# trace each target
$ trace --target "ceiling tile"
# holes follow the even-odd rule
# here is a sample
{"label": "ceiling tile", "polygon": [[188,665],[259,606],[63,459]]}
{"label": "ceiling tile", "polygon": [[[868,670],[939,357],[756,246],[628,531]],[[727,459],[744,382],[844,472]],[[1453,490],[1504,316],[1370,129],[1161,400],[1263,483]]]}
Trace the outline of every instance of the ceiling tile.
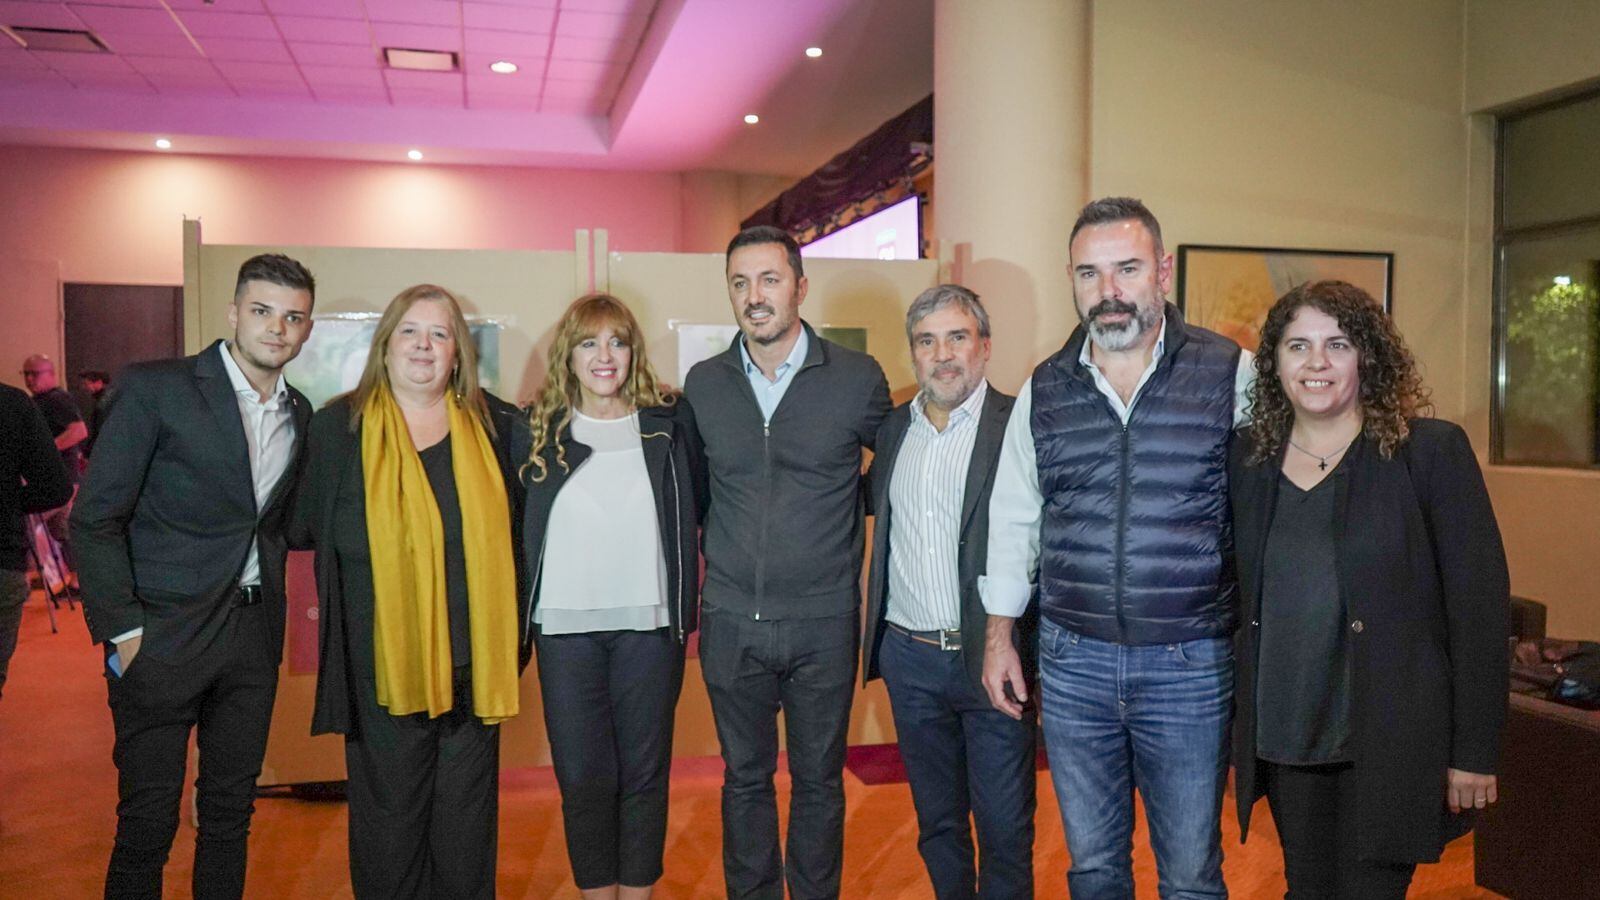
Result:
{"label": "ceiling tile", "polygon": [[584,38],[558,34],[551,46],[551,58],[599,62],[605,62],[631,55],[623,45],[613,40]]}
{"label": "ceiling tile", "polygon": [[142,76],[130,72],[125,74],[119,73],[95,73],[73,74],[66,76],[75,87],[90,89],[112,89],[122,92],[155,93],[155,88]]}
{"label": "ceiling tile", "polygon": [[133,74],[132,68],[120,57],[115,55],[52,51],[32,51],[31,55],[52,69],[63,74],[70,75],[89,73],[110,73]]}
{"label": "ceiling tile", "polygon": [[163,6],[161,0],[86,0],[93,5],[159,9]]}
{"label": "ceiling tile", "polygon": [[137,71],[148,76],[153,75],[180,76],[195,78],[217,77],[217,73],[211,62],[201,58],[187,59],[175,59],[167,57],[143,56],[123,56],[124,60]]}
{"label": "ceiling tile", "polygon": [[503,94],[469,91],[466,106],[470,109],[521,110],[536,112],[538,105],[537,94]]}
{"label": "ceiling tile", "polygon": [[189,39],[175,28],[170,34],[152,35],[137,34],[113,35],[101,34],[102,41],[114,52],[121,54],[152,55],[160,55],[184,58],[202,58]]}
{"label": "ceiling tile", "polygon": [[9,26],[66,29],[78,29],[84,26],[62,3],[24,2],[0,2],[0,23]]}
{"label": "ceiling tile", "polygon": [[86,25],[94,31],[109,34],[182,34],[177,24],[164,9],[145,9],[75,3],[70,7]]}
{"label": "ceiling tile", "polygon": [[266,40],[281,38],[270,16],[262,14],[248,14],[199,11],[186,11],[179,15],[192,35],[200,38],[217,37],[247,38]]}
{"label": "ceiling tile", "polygon": [[460,91],[446,91],[414,90],[391,88],[390,92],[394,105],[412,107],[448,107],[460,108],[464,106],[463,97]]}
{"label": "ceiling tile", "polygon": [[616,67],[608,63],[572,60],[552,59],[547,72],[548,76],[553,79],[598,81],[610,74]]}
{"label": "ceiling tile", "polygon": [[313,89],[320,92],[322,87],[364,87],[382,90],[384,86],[383,74],[375,67],[363,68],[355,68],[339,66],[301,65],[300,70]]}
{"label": "ceiling tile", "polygon": [[17,86],[26,85],[41,87],[67,88],[71,85],[60,74],[43,67],[35,69],[4,70],[4,80],[7,85]]}
{"label": "ceiling tile", "polygon": [[547,34],[551,32],[555,21],[555,10],[551,8],[526,8],[472,4],[464,4],[462,10],[464,26],[473,28]]}
{"label": "ceiling tile", "polygon": [[379,47],[388,47],[445,51],[462,51],[461,29],[456,28],[422,25],[412,25],[374,22],[372,26],[373,37]]}
{"label": "ceiling tile", "polygon": [[[266,11],[263,0],[166,0],[167,5],[176,10],[206,10],[233,13],[262,13]],[[103,2],[103,0],[91,0],[91,2]]]}
{"label": "ceiling tile", "polygon": [[390,105],[387,91],[381,88],[366,88],[354,86],[331,85],[325,86],[313,85],[313,93],[320,102],[365,105]]}
{"label": "ceiling tile", "polygon": [[385,69],[382,73],[390,88],[401,88],[410,90],[437,91],[460,91],[462,86],[462,74],[454,72],[429,72],[391,69]]}
{"label": "ceiling tile", "polygon": [[162,93],[199,93],[233,95],[233,90],[221,76],[213,71],[204,76],[197,75],[193,76],[177,74],[155,73],[145,75],[146,79],[156,86],[157,90]]}
{"label": "ceiling tile", "polygon": [[602,11],[612,13],[646,16],[656,7],[656,0],[563,0],[562,5],[563,10]]}
{"label": "ceiling tile", "polygon": [[371,45],[359,45],[295,43],[290,45],[291,54],[302,64],[355,67],[364,67],[376,71],[380,61],[379,53]]}
{"label": "ceiling tile", "polygon": [[626,40],[637,39],[642,33],[646,20],[641,18],[579,11],[569,11],[563,8],[557,24],[556,34],[610,40]]}
{"label": "ceiling tile", "polygon": [[269,10],[276,15],[300,15],[333,18],[365,20],[366,14],[359,0],[264,0]]}
{"label": "ceiling tile", "polygon": [[573,81],[551,78],[544,83],[543,96],[547,98],[553,97],[570,98],[590,98],[599,93],[601,85],[598,81]]}
{"label": "ceiling tile", "polygon": [[33,54],[25,52],[0,52],[0,72],[5,72],[7,78],[12,72],[31,71],[42,71],[47,68],[43,62],[35,58]]}
{"label": "ceiling tile", "polygon": [[[513,80],[536,79],[542,76],[545,62],[542,54],[477,53],[470,51],[463,54],[461,68],[469,77],[480,74],[504,80]],[[488,67],[496,61],[507,61],[519,66],[519,71],[511,75],[501,75],[493,73]]]}
{"label": "ceiling tile", "polygon": [[542,57],[546,55],[551,39],[545,34],[531,34],[474,29],[467,29],[465,33],[465,48],[470,52],[530,55]]}
{"label": "ceiling tile", "polygon": [[309,89],[302,83],[297,85],[293,84],[267,81],[263,82],[233,80],[233,86],[239,95],[267,99],[305,99],[311,96]]}
{"label": "ceiling tile", "polygon": [[589,114],[595,113],[599,104],[591,98],[577,98],[555,97],[547,95],[541,99],[539,110],[543,112]]}
{"label": "ceiling tile", "polygon": [[371,35],[366,21],[292,16],[276,16],[275,20],[283,36],[290,41],[306,41],[322,43],[371,45]]}
{"label": "ceiling tile", "polygon": [[207,37],[199,39],[208,56],[214,59],[289,63],[293,61],[285,44],[281,41],[252,40],[232,38]]}
{"label": "ceiling tile", "polygon": [[480,74],[468,73],[466,81],[469,95],[480,93],[525,96],[537,96],[540,90],[541,80],[539,73],[535,72],[525,79],[520,72],[511,76],[502,76],[491,73]]}
{"label": "ceiling tile", "polygon": [[403,23],[458,27],[461,23],[461,13],[457,3],[438,0],[364,0],[369,20],[376,22]]}
{"label": "ceiling tile", "polygon": [[222,74],[237,85],[241,82],[262,83],[269,82],[291,84],[303,84],[303,79],[295,65],[278,63],[223,60],[216,60],[215,65]]}

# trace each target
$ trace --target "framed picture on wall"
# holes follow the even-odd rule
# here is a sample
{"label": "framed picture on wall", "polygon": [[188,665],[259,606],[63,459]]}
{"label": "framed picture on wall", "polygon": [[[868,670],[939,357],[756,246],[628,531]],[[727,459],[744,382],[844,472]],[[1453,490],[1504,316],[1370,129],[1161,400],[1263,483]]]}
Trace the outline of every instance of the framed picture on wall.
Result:
{"label": "framed picture on wall", "polygon": [[1300,284],[1323,280],[1342,280],[1365,289],[1390,312],[1394,257],[1393,253],[1337,250],[1320,250],[1185,244],[1178,246],[1176,300],[1187,321],[1229,337],[1251,352],[1259,345],[1259,332],[1268,311],[1278,298]]}

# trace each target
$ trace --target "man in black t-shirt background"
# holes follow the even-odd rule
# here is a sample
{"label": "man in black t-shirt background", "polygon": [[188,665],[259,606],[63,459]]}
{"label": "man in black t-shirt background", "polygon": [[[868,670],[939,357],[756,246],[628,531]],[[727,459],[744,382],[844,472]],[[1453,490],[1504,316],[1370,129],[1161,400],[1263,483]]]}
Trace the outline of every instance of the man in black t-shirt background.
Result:
{"label": "man in black t-shirt background", "polygon": [[[49,427],[73,488],[74,498],[83,467],[84,452],[88,431],[76,403],[68,392],[60,387],[55,364],[46,356],[38,354],[26,358],[22,372],[25,386]],[[72,507],[72,498],[67,503],[45,514],[45,525],[51,536],[61,547],[62,555],[71,574],[62,573],[70,588],[76,589],[76,568],[69,544],[67,523]]]}

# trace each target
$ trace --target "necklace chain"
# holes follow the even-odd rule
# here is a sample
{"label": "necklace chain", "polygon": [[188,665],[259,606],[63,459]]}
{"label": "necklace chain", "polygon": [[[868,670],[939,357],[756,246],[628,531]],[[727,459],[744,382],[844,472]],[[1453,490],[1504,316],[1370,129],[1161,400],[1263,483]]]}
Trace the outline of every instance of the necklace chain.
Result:
{"label": "necklace chain", "polygon": [[1308,456],[1317,459],[1319,470],[1326,471],[1328,467],[1328,460],[1338,456],[1346,451],[1353,443],[1354,437],[1343,446],[1327,455],[1317,454],[1302,447],[1291,439],[1286,439],[1291,447]]}

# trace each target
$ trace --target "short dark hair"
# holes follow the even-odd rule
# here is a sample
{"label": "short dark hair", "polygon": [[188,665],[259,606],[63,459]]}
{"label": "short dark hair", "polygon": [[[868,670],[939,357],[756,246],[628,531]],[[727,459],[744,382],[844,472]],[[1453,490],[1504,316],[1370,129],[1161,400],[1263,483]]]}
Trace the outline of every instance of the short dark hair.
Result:
{"label": "short dark hair", "polygon": [[733,252],[742,247],[769,244],[779,244],[785,249],[789,264],[797,281],[804,276],[802,260],[798,244],[792,236],[785,231],[774,226],[761,225],[748,227],[740,231],[730,242],[726,251],[726,256],[731,258]]}
{"label": "short dark hair", "polygon": [[234,296],[235,302],[241,297],[248,282],[261,281],[293,289],[304,290],[315,300],[315,281],[309,270],[299,262],[283,254],[260,254],[245,261],[239,269]]}
{"label": "short dark hair", "polygon": [[1106,197],[1090,202],[1082,208],[1069,236],[1069,245],[1081,230],[1087,227],[1115,222],[1133,220],[1142,223],[1152,236],[1158,259],[1163,251],[1163,242],[1160,224],[1154,215],[1139,199],[1128,197]]}

